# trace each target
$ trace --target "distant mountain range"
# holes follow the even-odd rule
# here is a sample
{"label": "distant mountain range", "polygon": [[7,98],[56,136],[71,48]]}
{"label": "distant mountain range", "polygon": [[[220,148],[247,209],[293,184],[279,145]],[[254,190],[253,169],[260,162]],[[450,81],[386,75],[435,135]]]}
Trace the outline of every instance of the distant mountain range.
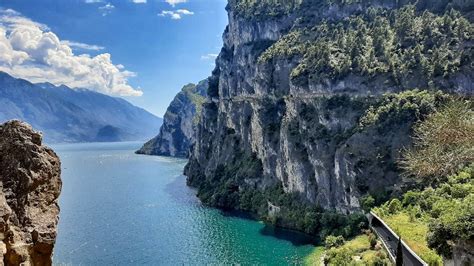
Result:
{"label": "distant mountain range", "polygon": [[58,86],[48,83],[34,84],[25,80],[15,78],[3,72],[0,72],[0,123],[8,120],[17,119],[30,123],[34,128],[43,132],[45,141],[53,143],[71,142],[118,141],[143,140],[153,137],[159,129],[162,123],[162,119],[120,98],[112,97],[85,89],[72,89],[66,86]]}

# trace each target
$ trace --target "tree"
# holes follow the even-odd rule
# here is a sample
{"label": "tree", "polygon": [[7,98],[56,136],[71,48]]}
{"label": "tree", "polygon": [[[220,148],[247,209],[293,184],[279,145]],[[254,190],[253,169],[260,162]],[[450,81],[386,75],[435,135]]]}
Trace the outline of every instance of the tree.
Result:
{"label": "tree", "polygon": [[325,242],[325,247],[328,249],[335,247],[339,247],[343,245],[344,243],[344,238],[341,236],[336,236],[330,235],[326,237]]}
{"label": "tree", "polygon": [[389,203],[388,206],[388,210],[390,214],[395,214],[399,212],[402,208],[402,204],[401,204],[400,200],[396,199],[392,199]]}
{"label": "tree", "polygon": [[398,245],[397,245],[396,262],[396,266],[403,266],[403,251],[402,246],[401,237],[399,237]]}
{"label": "tree", "polygon": [[376,245],[377,245],[377,239],[374,233],[370,232],[368,236],[369,241],[371,249],[374,250]]}
{"label": "tree", "polygon": [[412,175],[419,178],[428,178],[443,177],[451,175],[474,160],[474,112],[471,101],[457,100],[453,100],[438,111],[430,115],[423,121],[414,126],[414,148],[404,152],[401,164],[408,175]]}
{"label": "tree", "polygon": [[370,195],[368,195],[361,198],[360,201],[362,207],[365,212],[370,212],[370,211],[375,205],[375,199]]}

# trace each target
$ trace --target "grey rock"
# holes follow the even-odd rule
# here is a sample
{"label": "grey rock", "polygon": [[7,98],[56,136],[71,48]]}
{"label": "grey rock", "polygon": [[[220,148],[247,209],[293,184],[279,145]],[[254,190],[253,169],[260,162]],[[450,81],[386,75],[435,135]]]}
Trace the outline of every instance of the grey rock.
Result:
{"label": "grey rock", "polygon": [[[329,209],[345,213],[360,211],[359,198],[366,193],[397,193],[404,182],[394,164],[402,148],[410,146],[410,123],[391,125],[387,132],[380,132],[372,127],[360,132],[353,132],[371,99],[388,92],[397,92],[423,86],[427,82],[415,76],[406,78],[402,84],[390,84],[383,75],[372,78],[352,74],[338,80],[310,81],[297,84],[289,77],[299,58],[275,59],[267,63],[258,64],[257,60],[266,47],[278,40],[300,21],[296,17],[303,16],[313,24],[325,19],[338,20],[365,9],[368,5],[375,4],[388,8],[396,8],[396,1],[367,1],[362,4],[347,5],[311,6],[301,14],[255,19],[244,18],[236,14],[231,3],[228,7],[229,24],[224,34],[224,46],[216,62],[216,68],[209,80],[209,94],[203,109],[196,134],[197,138],[185,171],[190,185],[198,187],[205,182],[211,183],[216,180],[226,183],[218,169],[245,158],[254,158],[262,163],[261,176],[231,181],[239,183],[239,191],[251,188],[263,190],[278,183],[282,184],[285,192],[301,194],[303,201]],[[474,77],[469,69],[463,69],[451,79],[439,81],[448,91],[472,94]],[[420,1],[420,5],[429,5],[428,1]],[[346,101],[337,101],[342,96],[346,97]],[[238,208],[238,206],[223,206],[227,208]],[[440,7],[432,5],[433,10]]]}
{"label": "grey rock", "polygon": [[208,85],[208,81],[205,80],[196,85],[192,84],[186,85],[175,97],[166,111],[163,124],[158,135],[146,143],[141,149],[136,152],[139,154],[154,155],[178,157],[187,157],[190,149],[195,139],[195,126],[197,125],[203,102],[207,94]]}
{"label": "grey rock", "polygon": [[60,194],[62,184],[60,176],[60,160],[53,150],[42,145],[42,135],[31,128],[28,124],[18,121],[10,121],[0,126],[0,250],[1,262],[7,265],[52,265],[52,254],[56,238],[59,213],[58,198]]}

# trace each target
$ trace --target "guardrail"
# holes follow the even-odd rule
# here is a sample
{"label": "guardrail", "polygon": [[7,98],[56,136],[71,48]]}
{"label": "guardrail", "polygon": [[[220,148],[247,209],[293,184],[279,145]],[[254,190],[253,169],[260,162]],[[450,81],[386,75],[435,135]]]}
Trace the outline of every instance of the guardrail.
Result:
{"label": "guardrail", "polygon": [[[377,219],[378,222],[392,235],[393,239],[399,240],[399,236],[379,217],[373,212],[371,211],[368,215],[369,223],[371,228],[374,230],[381,240],[384,246],[388,252],[391,259],[394,263],[396,259],[395,256],[397,255],[392,253],[388,243],[386,243],[384,237],[380,235],[378,231],[372,226],[373,220],[373,219]],[[419,257],[403,240],[401,240],[402,244],[402,245],[419,264],[420,265],[427,266],[428,264]],[[406,262],[408,263],[404,263],[404,265],[411,265],[414,263],[410,263]]]}

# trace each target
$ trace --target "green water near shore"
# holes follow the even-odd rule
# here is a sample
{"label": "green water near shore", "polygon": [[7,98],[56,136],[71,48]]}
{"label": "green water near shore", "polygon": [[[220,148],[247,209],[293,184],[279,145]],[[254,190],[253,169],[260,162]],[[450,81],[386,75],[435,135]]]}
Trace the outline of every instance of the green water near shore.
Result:
{"label": "green water near shore", "polygon": [[54,256],[54,264],[91,265],[126,265],[135,264],[158,265],[204,265],[211,264],[276,265],[303,264],[305,260],[315,249],[311,239],[302,234],[269,227],[260,222],[236,216],[203,206],[195,196],[195,191],[185,185],[185,177],[181,174],[186,161],[177,159],[136,155],[132,152],[139,147],[141,143],[104,143],[90,144],[52,145],[62,160],[63,190],[60,199],[61,213],[58,236]]}

